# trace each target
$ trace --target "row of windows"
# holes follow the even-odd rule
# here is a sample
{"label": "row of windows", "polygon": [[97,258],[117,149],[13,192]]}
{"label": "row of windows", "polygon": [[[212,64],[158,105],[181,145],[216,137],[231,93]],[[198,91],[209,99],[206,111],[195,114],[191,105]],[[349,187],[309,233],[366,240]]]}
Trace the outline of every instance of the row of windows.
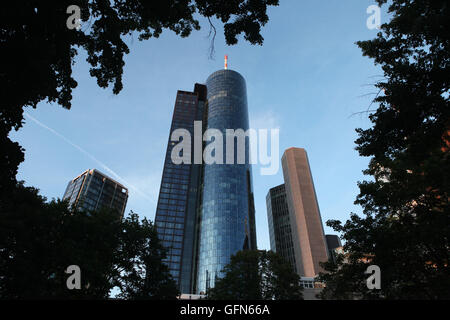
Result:
{"label": "row of windows", "polygon": [[173,211],[184,212],[185,210],[185,206],[168,205],[164,204],[160,204],[158,207],[159,212],[160,211],[163,210],[167,210],[167,212]]}
{"label": "row of windows", "polygon": [[[162,188],[171,189],[179,190],[183,192],[186,192],[187,188],[187,184],[183,185],[182,185],[178,183],[167,182],[163,182],[161,185]],[[186,186],[186,188],[185,188],[181,186]]]}
{"label": "row of windows", "polygon": [[100,193],[98,192],[94,192],[93,190],[89,189],[85,192],[85,193],[87,197],[93,198],[97,199],[99,197]]}
{"label": "row of windows", "polygon": [[168,199],[172,199],[185,200],[187,195],[187,192],[185,191],[175,189],[161,188],[160,198]]}
{"label": "row of windows", "polygon": [[81,201],[85,203],[90,205],[95,206],[97,203],[96,199],[93,199],[89,197],[83,197]]}
{"label": "row of windows", "polygon": [[180,180],[170,179],[163,178],[162,185],[160,186],[166,190],[173,190],[174,193],[180,193],[178,194],[185,193],[188,189],[188,181],[186,180]]}
{"label": "row of windows", "polygon": [[188,172],[184,174],[176,173],[164,173],[162,180],[163,183],[166,183],[171,182],[180,185],[187,185],[190,173]]}
{"label": "row of windows", "polygon": [[185,176],[189,174],[191,165],[187,164],[174,164],[171,157],[172,155],[170,150],[170,152],[166,157],[165,162],[164,175],[167,173],[175,173],[181,176]]}
{"label": "row of windows", "polygon": [[314,288],[314,282],[312,281],[308,281],[302,280],[301,279],[300,284],[303,288],[312,288],[310,289]]}
{"label": "row of windows", "polygon": [[191,104],[195,104],[197,102],[197,98],[196,96],[192,96],[184,95],[179,94],[177,99],[176,102],[178,104],[182,103]]}
{"label": "row of windows", "polygon": [[160,236],[164,236],[165,234],[172,235],[182,236],[183,234],[183,230],[181,229],[177,229],[167,228],[163,229],[162,227],[161,231],[163,232],[159,233],[158,231],[158,237]]}
{"label": "row of windows", "polygon": [[165,189],[163,190],[169,190],[165,192],[170,192],[171,189],[175,193],[186,193],[186,192],[188,188],[188,181],[186,180],[165,179],[164,178],[161,185],[161,187]]}
{"label": "row of windows", "polygon": [[102,187],[100,184],[100,186],[90,183],[88,189],[91,190],[93,191],[91,192],[100,193],[101,189],[102,191]]}
{"label": "row of windows", "polygon": [[106,183],[103,187],[103,190],[104,192],[113,193],[115,192],[115,185],[107,184]]}
{"label": "row of windows", "polygon": [[[175,128],[193,128],[195,119],[194,120],[192,116],[191,118],[186,120],[178,119],[177,114],[174,114],[174,117],[172,121],[172,125],[171,130],[172,130]],[[184,115],[183,115],[184,117],[186,116]]]}
{"label": "row of windows", "polygon": [[161,198],[159,202],[162,204],[179,205],[185,205],[186,203],[186,201],[184,199],[180,200],[181,199],[176,199],[169,197],[171,198]]}
{"label": "row of windows", "polygon": [[181,249],[179,249],[171,248],[170,250],[169,248],[168,255],[172,256],[175,255],[181,255]]}
{"label": "row of windows", "polygon": [[158,234],[158,238],[161,240],[173,241],[177,241],[181,242],[183,237],[181,236],[177,236],[166,234]]}
{"label": "row of windows", "polygon": [[190,174],[190,173],[188,170],[187,172],[181,173],[173,173],[165,172],[163,176],[163,180],[174,180],[175,183],[177,180],[186,181],[188,178]]}
{"label": "row of windows", "polygon": [[178,114],[183,113],[187,114],[192,115],[196,108],[196,101],[189,101],[189,102],[181,100],[182,101],[177,101],[175,106],[174,113]]}
{"label": "row of windows", "polygon": [[191,115],[189,116],[195,115],[196,105],[196,101],[184,102],[186,101],[177,101],[174,110],[174,114],[182,114]]}
{"label": "row of windows", "polygon": [[90,183],[91,184],[97,186],[101,186],[103,183],[103,179],[99,177],[95,176],[91,176]]}
{"label": "row of windows", "polygon": [[194,102],[184,103],[177,102],[174,109],[174,114],[179,115],[179,114],[183,114],[191,116],[195,115],[196,103],[193,101]]}
{"label": "row of windows", "polygon": [[164,170],[166,174],[167,173],[178,173],[182,174],[188,172],[189,170],[189,166],[180,167],[182,166],[174,168],[167,168]]}
{"label": "row of windows", "polygon": [[[173,219],[170,221],[175,221],[176,218],[174,217],[184,217],[185,213],[184,211],[171,211],[164,209],[158,208],[157,211],[157,215],[160,216],[171,216]],[[181,222],[181,219],[180,220]]]}
{"label": "row of windows", "polygon": [[[178,120],[179,122],[183,122],[189,125],[188,123],[193,121],[194,117],[193,116],[195,115],[179,114],[178,111],[175,115],[174,113],[174,119]],[[174,126],[172,126],[171,129],[174,129]],[[184,125],[180,127],[183,128],[184,128]],[[193,111],[192,113],[194,113]]]}
{"label": "row of windows", "polygon": [[[191,165],[183,163],[179,164],[175,164],[172,160],[172,150],[169,150],[167,154],[165,159],[165,163],[164,174],[167,172],[172,173],[177,173],[183,176],[189,174],[190,169]],[[170,167],[167,166],[171,165],[170,166]]]}
{"label": "row of windows", "polygon": [[180,110],[176,110],[174,113],[174,119],[179,120],[177,121],[188,123],[192,121],[193,121],[195,114],[195,110],[189,110],[189,112],[180,112]]}
{"label": "row of windows", "polygon": [[[156,223],[157,227],[161,227],[157,229],[158,233],[164,233],[163,229],[160,228],[171,228],[180,229],[184,229],[184,225],[181,223],[166,222],[162,221],[157,221]],[[166,219],[171,217],[160,216],[162,217],[157,217],[160,219]]]}
{"label": "row of windows", "polygon": [[180,187],[182,186],[178,183],[173,183],[163,182],[161,185],[161,187],[165,188],[174,189],[183,189],[181,190],[185,189]]}
{"label": "row of windows", "polygon": [[[171,133],[175,131],[175,130],[182,129],[186,130],[189,132],[191,139],[192,144],[193,142],[194,130],[194,126],[190,124],[181,124],[181,123],[177,125],[173,125],[171,128]],[[178,140],[174,140],[174,141],[171,140],[167,150],[166,156],[169,155],[171,155],[173,147],[183,140],[184,142],[185,137],[181,138],[178,138]]]}
{"label": "row of windows", "polygon": [[156,220],[161,222],[165,221],[173,223],[175,222],[178,224],[183,224],[184,222],[184,218],[182,217],[178,217],[165,215],[158,211],[157,214]]}
{"label": "row of windows", "polygon": [[184,91],[180,90],[178,91],[177,92],[177,99],[185,98],[187,100],[197,99],[197,94],[192,92]]}

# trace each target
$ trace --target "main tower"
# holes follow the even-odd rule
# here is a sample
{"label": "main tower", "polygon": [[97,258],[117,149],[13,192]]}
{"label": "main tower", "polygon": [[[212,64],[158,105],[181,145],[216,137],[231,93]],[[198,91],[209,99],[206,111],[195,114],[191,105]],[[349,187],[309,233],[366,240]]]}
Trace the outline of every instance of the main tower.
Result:
{"label": "main tower", "polygon": [[217,71],[209,76],[206,83],[207,91],[207,120],[206,129],[217,130],[221,132],[223,137],[223,163],[204,164],[203,169],[199,215],[198,265],[196,279],[197,293],[206,292],[209,287],[213,287],[215,279],[222,276],[221,270],[230,262],[230,256],[241,250],[256,249],[256,241],[255,218],[251,166],[249,156],[249,136],[245,137],[245,163],[238,162],[238,154],[243,151],[238,149],[237,138],[233,138],[234,144],[232,157],[234,161],[231,165],[227,159],[226,135],[228,129],[248,131],[249,127],[249,122],[245,79],[238,72],[228,69],[226,64],[226,69]]}

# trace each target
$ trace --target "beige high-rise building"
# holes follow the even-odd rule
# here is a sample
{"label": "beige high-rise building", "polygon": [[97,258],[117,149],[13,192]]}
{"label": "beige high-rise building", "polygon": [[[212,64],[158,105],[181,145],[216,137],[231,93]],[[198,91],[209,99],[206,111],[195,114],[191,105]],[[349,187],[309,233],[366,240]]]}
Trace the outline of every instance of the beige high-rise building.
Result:
{"label": "beige high-rise building", "polygon": [[282,159],[283,174],[285,182],[289,216],[292,232],[292,236],[295,258],[296,268],[299,275],[303,277],[315,277],[319,272],[323,271],[319,264],[328,260],[327,246],[320,213],[307,155],[306,151],[301,148],[289,148],[284,153]]}

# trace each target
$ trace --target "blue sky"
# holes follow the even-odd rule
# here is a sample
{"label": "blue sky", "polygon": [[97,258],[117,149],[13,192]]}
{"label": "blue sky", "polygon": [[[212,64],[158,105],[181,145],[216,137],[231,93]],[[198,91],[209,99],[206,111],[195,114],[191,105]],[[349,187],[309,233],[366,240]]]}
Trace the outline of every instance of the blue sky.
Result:
{"label": "blue sky", "polygon": [[[142,42],[138,41],[136,36],[127,40],[131,53],[125,58],[124,87],[120,95],[113,95],[111,89],[100,89],[90,76],[85,54],[81,51],[74,69],[74,77],[79,83],[73,94],[73,105],[71,111],[54,104],[40,103],[37,109],[27,108],[28,117],[22,129],[11,133],[11,137],[26,149],[25,161],[20,165],[18,178],[39,189],[49,199],[62,197],[68,181],[87,169],[96,168],[114,178],[113,174],[131,190],[126,211],[131,210],[153,220],[155,212],[170,124],[177,90],[193,91],[194,83],[204,83],[209,74],[223,67],[223,55],[229,55],[229,68],[239,72],[246,78],[251,128],[280,128],[280,156],[288,147],[301,147],[307,150],[326,234],[334,232],[324,224],[327,219],[346,220],[351,212],[360,213],[361,209],[353,204],[358,191],[357,182],[364,178],[361,171],[367,167],[368,159],[360,157],[354,149],[355,128],[370,126],[366,116],[351,114],[368,109],[374,89],[371,85],[382,72],[369,58],[363,57],[355,41],[375,38],[377,31],[366,28],[367,6],[374,4],[374,0],[314,1],[280,0],[280,6],[268,10],[270,21],[262,31],[265,41],[263,46],[252,46],[241,38],[237,46],[226,47],[220,22],[215,22],[218,32],[215,43],[215,60],[209,59],[208,24],[201,18],[202,29],[185,39],[178,38],[173,32],[165,31],[160,38]],[[281,163],[279,173],[273,176],[260,176],[258,165],[253,169],[258,247],[262,249],[270,249],[265,198],[270,188],[283,183]]]}

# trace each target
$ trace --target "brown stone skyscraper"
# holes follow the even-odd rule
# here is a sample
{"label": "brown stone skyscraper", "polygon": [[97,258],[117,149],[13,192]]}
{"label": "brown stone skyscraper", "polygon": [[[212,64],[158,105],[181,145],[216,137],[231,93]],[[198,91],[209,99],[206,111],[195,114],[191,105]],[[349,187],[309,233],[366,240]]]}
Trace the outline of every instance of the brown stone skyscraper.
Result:
{"label": "brown stone skyscraper", "polygon": [[321,218],[312,177],[306,152],[303,148],[289,148],[284,153],[282,159],[282,164],[286,190],[287,200],[291,225],[296,267],[298,273],[304,277],[314,277],[322,270],[318,262],[328,261],[327,247]]}

